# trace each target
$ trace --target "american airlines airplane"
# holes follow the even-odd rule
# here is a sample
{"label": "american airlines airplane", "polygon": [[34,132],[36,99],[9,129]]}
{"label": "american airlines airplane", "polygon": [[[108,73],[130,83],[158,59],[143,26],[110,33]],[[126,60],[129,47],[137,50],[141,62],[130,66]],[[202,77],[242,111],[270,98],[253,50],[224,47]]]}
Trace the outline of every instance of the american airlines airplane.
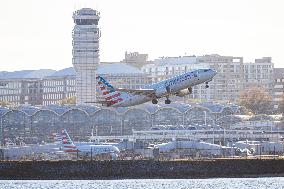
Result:
{"label": "american airlines airplane", "polygon": [[[103,77],[99,76],[97,78],[99,87],[105,99],[104,101],[99,101],[94,103],[100,103],[104,106],[111,107],[125,107],[132,106],[144,103],[150,101],[154,104],[158,103],[157,99],[161,98],[166,97],[165,104],[170,104],[171,102],[168,96],[175,95],[181,97],[192,93],[192,87],[201,83],[205,83],[207,88],[209,87],[208,82],[210,82],[217,73],[217,72],[211,69],[199,69],[193,71],[184,73],[162,81],[144,87],[140,89],[135,89],[115,88],[104,79]],[[93,103],[91,102],[85,102],[88,103]]]}
{"label": "american airlines airplane", "polygon": [[61,134],[60,136],[58,133],[53,133],[53,135],[56,140],[61,142],[63,151],[68,153],[72,153],[77,154],[77,153],[81,155],[90,156],[91,154],[94,156],[101,154],[110,154],[114,160],[115,160],[120,152],[120,151],[118,148],[112,145],[103,145],[87,144],[77,145],[77,146],[74,144],[66,130],[67,129],[62,129]]}

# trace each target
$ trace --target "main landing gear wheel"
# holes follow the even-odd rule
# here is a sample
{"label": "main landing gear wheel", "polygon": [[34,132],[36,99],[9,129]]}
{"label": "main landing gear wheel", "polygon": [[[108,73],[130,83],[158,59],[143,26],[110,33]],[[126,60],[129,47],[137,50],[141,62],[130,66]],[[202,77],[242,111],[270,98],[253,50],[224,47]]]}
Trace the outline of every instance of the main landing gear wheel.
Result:
{"label": "main landing gear wheel", "polygon": [[168,99],[166,99],[165,102],[165,104],[170,104],[172,102]]}
{"label": "main landing gear wheel", "polygon": [[157,99],[153,99],[152,102],[153,104],[157,104],[158,102],[158,100]]}
{"label": "main landing gear wheel", "polygon": [[208,83],[210,82],[205,82],[206,86],[205,84],[205,88],[209,88],[209,87]]}

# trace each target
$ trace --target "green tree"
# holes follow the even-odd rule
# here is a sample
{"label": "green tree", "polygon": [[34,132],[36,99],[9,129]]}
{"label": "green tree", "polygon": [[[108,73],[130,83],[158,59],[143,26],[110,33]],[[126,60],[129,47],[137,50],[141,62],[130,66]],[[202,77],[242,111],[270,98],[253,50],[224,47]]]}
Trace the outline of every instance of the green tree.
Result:
{"label": "green tree", "polygon": [[238,104],[245,107],[250,111],[255,114],[269,114],[273,112],[272,98],[270,94],[267,92],[266,92],[264,88],[256,87],[254,87],[241,93],[238,100]]}
{"label": "green tree", "polygon": [[60,105],[69,104],[76,104],[76,96],[71,96],[73,97],[67,97],[63,99],[58,101],[58,102]]}

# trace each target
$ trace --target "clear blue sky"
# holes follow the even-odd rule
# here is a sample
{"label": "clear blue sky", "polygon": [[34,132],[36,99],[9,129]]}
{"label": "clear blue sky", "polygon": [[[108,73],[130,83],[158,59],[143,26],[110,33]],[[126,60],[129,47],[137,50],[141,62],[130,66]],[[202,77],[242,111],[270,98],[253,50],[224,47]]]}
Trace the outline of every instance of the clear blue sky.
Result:
{"label": "clear blue sky", "polygon": [[1,0],[0,25],[0,71],[7,70],[38,69],[43,68],[60,69],[72,66],[72,30],[73,26],[72,11],[84,7],[95,8],[101,12],[101,18],[99,25],[102,31],[102,36],[100,41],[101,61],[119,61],[123,59],[125,51],[136,51],[149,54],[150,60],[163,56],[197,55],[212,54],[243,56],[246,62],[265,56],[271,56],[276,67],[284,67],[284,1],[280,0],[80,0]]}

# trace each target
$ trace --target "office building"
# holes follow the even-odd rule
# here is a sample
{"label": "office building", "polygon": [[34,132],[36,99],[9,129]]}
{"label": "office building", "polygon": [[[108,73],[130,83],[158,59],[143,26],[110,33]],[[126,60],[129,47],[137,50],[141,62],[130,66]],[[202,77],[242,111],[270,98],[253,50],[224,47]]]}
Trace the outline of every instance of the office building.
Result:
{"label": "office building", "polygon": [[284,68],[275,68],[274,71],[274,80],[273,95],[273,99],[274,107],[277,112],[277,110],[281,111],[277,108],[279,108],[279,104],[283,101],[284,95]]}

